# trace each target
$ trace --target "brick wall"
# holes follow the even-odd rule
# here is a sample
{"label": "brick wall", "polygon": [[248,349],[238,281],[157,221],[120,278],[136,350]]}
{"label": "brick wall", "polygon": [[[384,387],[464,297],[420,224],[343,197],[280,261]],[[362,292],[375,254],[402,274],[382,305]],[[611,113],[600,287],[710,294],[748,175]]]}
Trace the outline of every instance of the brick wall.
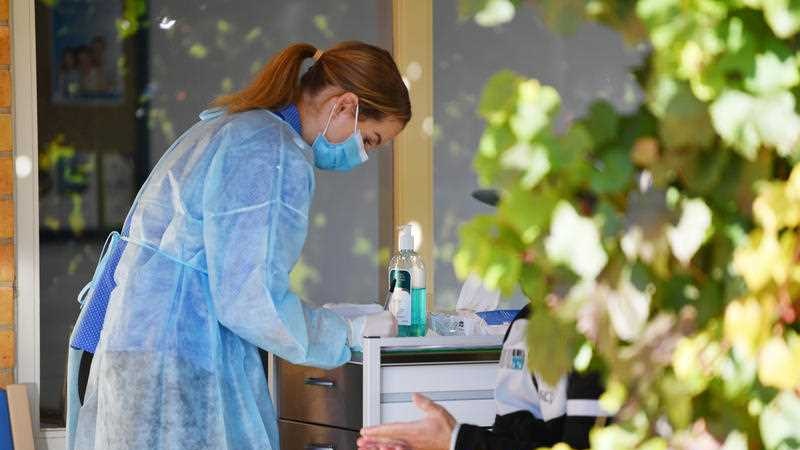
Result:
{"label": "brick wall", "polygon": [[14,377],[15,351],[14,309],[16,294],[15,284],[16,274],[15,247],[14,168],[11,112],[10,45],[9,14],[9,0],[0,0],[0,388],[12,382]]}

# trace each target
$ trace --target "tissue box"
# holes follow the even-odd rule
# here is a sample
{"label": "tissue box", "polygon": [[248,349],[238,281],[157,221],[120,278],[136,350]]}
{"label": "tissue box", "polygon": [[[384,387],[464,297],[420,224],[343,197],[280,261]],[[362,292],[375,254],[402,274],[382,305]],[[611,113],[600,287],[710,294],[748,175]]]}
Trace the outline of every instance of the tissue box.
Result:
{"label": "tissue box", "polygon": [[481,335],[496,335],[503,336],[507,330],[510,324],[519,312],[519,310],[496,310],[480,312],[475,312],[464,310],[460,310],[450,313],[432,313],[430,316],[430,328],[439,335],[447,336],[456,335],[468,336]]}
{"label": "tissue box", "polygon": [[514,310],[504,309],[502,310],[496,310],[479,312],[475,313],[478,316],[487,324],[488,333],[495,335],[505,335],[506,332],[510,324],[518,314],[520,310]]}
{"label": "tissue box", "polygon": [[499,310],[485,311],[475,313],[480,317],[489,325],[509,325],[521,310],[515,309],[501,309]]}

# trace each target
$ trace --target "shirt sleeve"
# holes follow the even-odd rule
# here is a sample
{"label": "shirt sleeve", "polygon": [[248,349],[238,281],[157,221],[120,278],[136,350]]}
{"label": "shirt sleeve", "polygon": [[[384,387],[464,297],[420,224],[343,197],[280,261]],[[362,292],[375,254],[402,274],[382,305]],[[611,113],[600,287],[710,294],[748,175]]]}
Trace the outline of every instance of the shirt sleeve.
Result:
{"label": "shirt sleeve", "polygon": [[449,450],[455,450],[456,448],[456,443],[460,429],[461,425],[462,424],[458,423],[454,426],[453,432],[452,430],[451,436]]}
{"label": "shirt sleeve", "polygon": [[547,423],[536,417],[528,411],[518,411],[510,414],[496,416],[495,421],[491,429],[467,424],[460,425],[458,435],[455,441],[455,450],[530,450],[541,447],[551,447],[562,440],[563,420],[555,420]]}
{"label": "shirt sleeve", "polygon": [[236,135],[236,129],[225,131],[208,171],[203,194],[203,231],[211,299],[218,321],[241,338],[290,362],[326,368],[341,365],[351,357],[347,343],[349,325],[331,311],[307,306],[290,290],[289,273],[299,257],[307,232],[307,213],[313,192],[313,170],[285,138],[271,130],[255,133],[245,138]]}
{"label": "shirt sleeve", "polygon": [[456,439],[454,449],[457,450],[532,450],[541,447],[550,447],[556,443],[544,440],[523,440],[496,433],[484,428],[472,425],[464,424],[459,427],[459,431]]}

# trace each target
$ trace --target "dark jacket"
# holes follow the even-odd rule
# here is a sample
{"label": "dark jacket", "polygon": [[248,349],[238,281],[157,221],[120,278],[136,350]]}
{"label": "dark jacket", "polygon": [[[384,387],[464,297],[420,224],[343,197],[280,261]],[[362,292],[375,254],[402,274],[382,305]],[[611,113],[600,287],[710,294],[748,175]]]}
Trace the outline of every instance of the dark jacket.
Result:
{"label": "dark jacket", "polygon": [[[589,373],[584,374],[570,373],[567,377],[566,391],[550,391],[550,395],[566,395],[566,402],[560,399],[566,406],[560,415],[545,418],[540,411],[536,412],[539,418],[530,410],[521,410],[497,416],[491,429],[465,424],[461,424],[455,443],[455,450],[530,450],[540,447],[550,447],[560,442],[564,442],[576,449],[589,448],[589,432],[595,425],[607,422],[607,417],[595,414],[590,411],[600,408],[597,402],[603,390],[600,378],[597,374]],[[504,352],[509,350],[509,334],[517,321],[528,317],[530,307],[526,306],[513,321],[504,340]],[[554,400],[543,396],[536,377],[530,374],[541,402]]]}

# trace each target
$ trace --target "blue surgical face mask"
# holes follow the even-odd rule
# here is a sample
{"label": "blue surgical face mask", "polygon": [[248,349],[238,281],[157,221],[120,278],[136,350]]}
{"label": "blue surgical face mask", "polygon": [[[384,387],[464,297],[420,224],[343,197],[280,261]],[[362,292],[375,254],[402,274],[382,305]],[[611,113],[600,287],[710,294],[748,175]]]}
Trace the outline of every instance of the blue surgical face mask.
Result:
{"label": "blue surgical face mask", "polygon": [[349,171],[367,161],[368,157],[363,145],[363,141],[358,126],[358,104],[356,107],[354,130],[353,134],[341,143],[331,143],[325,136],[330,125],[335,110],[337,105],[335,104],[330,114],[323,132],[318,135],[312,145],[315,166],[319,169],[337,171]]}

